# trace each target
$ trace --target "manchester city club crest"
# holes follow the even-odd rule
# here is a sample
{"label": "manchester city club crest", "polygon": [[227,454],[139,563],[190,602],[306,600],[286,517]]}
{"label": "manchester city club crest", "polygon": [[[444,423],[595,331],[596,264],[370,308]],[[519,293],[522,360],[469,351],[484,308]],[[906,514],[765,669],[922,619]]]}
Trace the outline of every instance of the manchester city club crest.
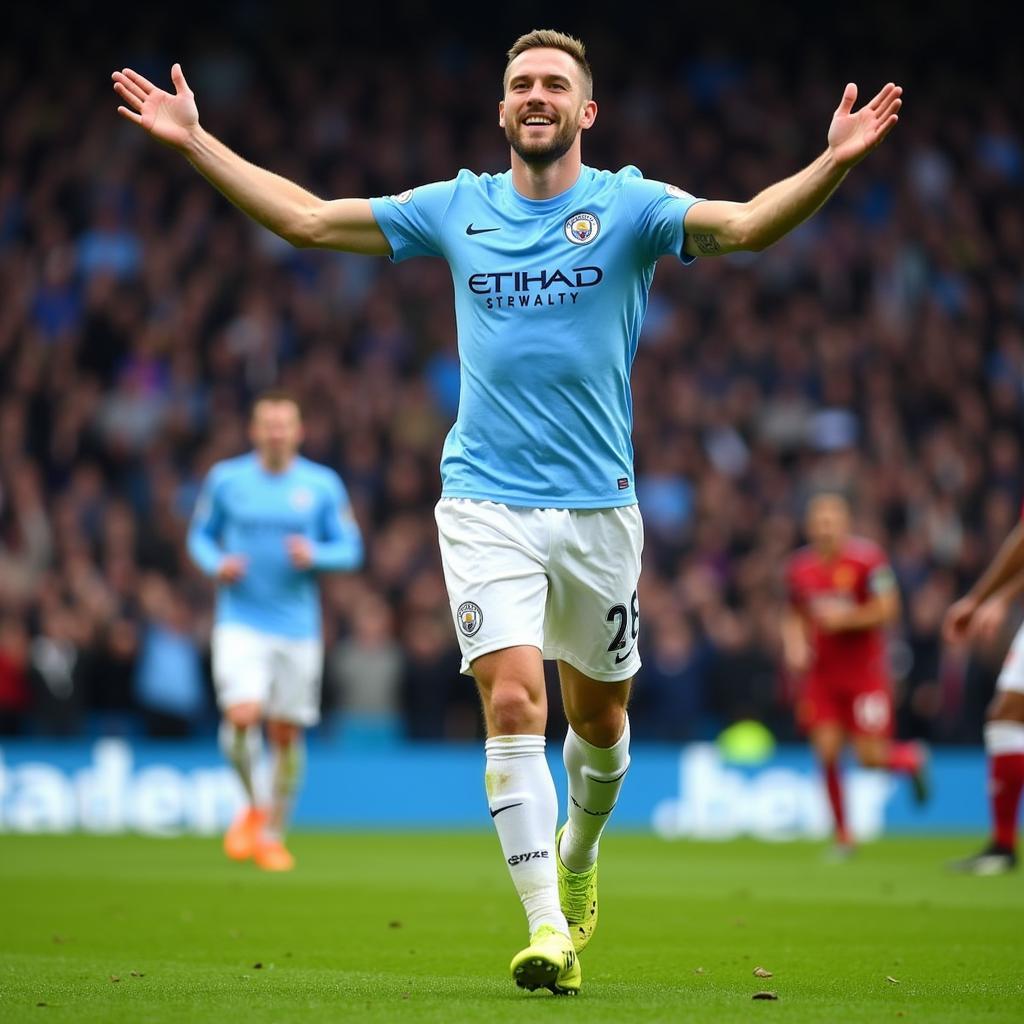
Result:
{"label": "manchester city club crest", "polygon": [[457,612],[458,626],[462,633],[468,637],[475,635],[479,630],[482,624],[482,612],[477,604],[467,601],[460,605]]}
{"label": "manchester city club crest", "polygon": [[693,195],[678,187],[672,184],[665,184],[665,192],[672,197],[685,200],[694,198]]}
{"label": "manchester city club crest", "polygon": [[586,244],[593,241],[598,235],[600,228],[599,219],[592,213],[582,211],[575,213],[566,220],[564,227],[565,234],[568,240],[579,245]]}
{"label": "manchester city club crest", "polygon": [[292,507],[298,511],[305,511],[311,507],[314,501],[314,496],[311,490],[304,487],[297,487],[289,494],[289,502]]}

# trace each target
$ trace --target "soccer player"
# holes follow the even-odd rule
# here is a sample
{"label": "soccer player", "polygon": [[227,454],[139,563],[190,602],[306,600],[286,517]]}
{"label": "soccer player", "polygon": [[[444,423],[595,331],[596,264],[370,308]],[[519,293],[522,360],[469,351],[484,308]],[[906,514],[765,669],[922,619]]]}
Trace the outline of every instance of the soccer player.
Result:
{"label": "soccer player", "polygon": [[[173,95],[128,68],[113,75],[121,115],[176,149],[243,211],[297,246],[317,246],[391,257],[435,256],[447,260],[453,276],[462,381],[459,411],[441,456],[442,492],[436,511],[446,582],[466,670],[480,692],[487,731],[485,789],[501,848],[527,917],[530,943],[512,959],[511,974],[520,987],[575,994],[582,983],[578,957],[597,925],[597,848],[629,766],[627,705],[631,679],[639,666],[637,586],[642,540],[632,469],[630,372],[656,262],[664,254],[683,260],[766,247],[817,211],[857,162],[882,141],[897,121],[902,89],[890,83],[856,113],[857,86],[848,84],[829,129],[826,149],[811,165],[746,202],[700,201],[676,185],[645,179],[635,166],[607,172],[582,164],[581,139],[597,118],[592,77],[582,42],[553,30],[536,30],[518,39],[509,52],[496,114],[511,149],[509,171],[479,175],[463,169],[451,180],[414,187],[388,198],[325,200],[239,157],[200,127],[195,101],[179,65],[172,67]],[[544,752],[546,705],[542,658],[557,659],[568,729],[563,751],[569,790],[568,821],[558,833],[555,790]]]}
{"label": "soccer player", "polygon": [[[993,828],[989,843],[977,854],[955,862],[952,866],[957,870],[978,875],[1001,874],[1016,868],[1017,817],[1024,780],[1024,626],[1015,636],[998,678],[995,695],[987,711],[984,740],[988,763],[990,810]],[[995,639],[1013,600],[1024,588],[1024,524],[1018,523],[1007,537],[987,570],[965,596],[950,606],[943,624],[943,637],[949,644],[961,644],[974,640],[989,642]]]}
{"label": "soccer player", "polygon": [[782,620],[783,657],[788,670],[802,680],[796,713],[822,767],[835,825],[836,852],[841,858],[853,851],[852,837],[846,821],[839,760],[847,741],[851,742],[860,765],[909,775],[919,802],[927,797],[926,756],[922,745],[892,740],[892,703],[883,630],[900,615],[900,598],[893,573],[881,549],[874,542],[850,535],[850,508],[843,495],[822,492],[811,499],[806,510],[805,531],[811,544],[795,553],[786,569],[789,606]]}
{"label": "soccer player", "polygon": [[[323,654],[317,575],[324,571],[356,569],[362,560],[362,542],[342,483],[335,471],[299,456],[302,428],[299,405],[284,392],[266,392],[254,403],[250,427],[253,452],[215,464],[206,477],[189,530],[188,549],[195,563],[217,582],[217,605],[212,641],[212,668],[218,704],[223,714],[220,742],[244,789],[248,804],[224,836],[224,851],[234,860],[252,860],[266,871],[287,871],[295,860],[284,844],[284,833],[304,763],[303,730],[318,722]],[[258,799],[256,773],[265,722],[273,763],[269,807]]]}

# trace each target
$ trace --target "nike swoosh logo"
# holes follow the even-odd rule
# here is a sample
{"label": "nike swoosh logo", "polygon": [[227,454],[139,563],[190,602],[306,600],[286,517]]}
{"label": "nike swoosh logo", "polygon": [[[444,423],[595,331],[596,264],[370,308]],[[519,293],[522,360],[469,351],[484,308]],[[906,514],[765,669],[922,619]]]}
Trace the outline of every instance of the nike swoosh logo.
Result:
{"label": "nike swoosh logo", "polygon": [[466,227],[466,234],[470,236],[500,230],[500,227],[486,228],[482,229],[476,228],[471,224]]}
{"label": "nike swoosh logo", "polygon": [[489,811],[492,818],[496,817],[499,814],[504,811],[515,807],[522,806],[522,802],[519,802],[499,808],[495,810]]}
{"label": "nike swoosh logo", "polygon": [[[614,803],[612,807],[605,811],[592,811],[584,807],[570,794],[570,798],[574,806],[582,810],[587,814],[593,816],[605,816],[609,815],[616,805]],[[595,780],[598,781],[612,781],[610,780]]]}
{"label": "nike swoosh logo", "polygon": [[623,655],[616,655],[615,660],[615,664],[620,664],[629,658],[635,648],[636,644],[635,644]]}

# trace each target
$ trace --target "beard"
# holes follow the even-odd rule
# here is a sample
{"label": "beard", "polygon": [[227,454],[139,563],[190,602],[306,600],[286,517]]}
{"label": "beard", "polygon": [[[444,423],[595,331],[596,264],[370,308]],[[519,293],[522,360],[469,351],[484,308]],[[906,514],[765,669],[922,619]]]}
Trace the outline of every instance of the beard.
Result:
{"label": "beard", "polygon": [[568,152],[576,138],[577,127],[567,122],[560,124],[551,138],[546,141],[526,141],[527,127],[520,123],[513,125],[506,121],[505,134],[510,146],[525,163],[532,166],[544,166],[555,162]]}

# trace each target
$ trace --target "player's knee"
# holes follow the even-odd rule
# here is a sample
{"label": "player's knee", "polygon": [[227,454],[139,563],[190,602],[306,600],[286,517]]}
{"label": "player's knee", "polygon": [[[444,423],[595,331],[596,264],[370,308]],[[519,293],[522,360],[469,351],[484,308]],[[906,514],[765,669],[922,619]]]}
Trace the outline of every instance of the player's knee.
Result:
{"label": "player's knee", "polygon": [[531,731],[539,727],[543,732],[543,704],[541,696],[533,693],[525,684],[517,682],[495,683],[488,700],[489,721],[496,735],[511,735]]}
{"label": "player's knee", "polygon": [[817,758],[825,766],[837,763],[842,752],[843,738],[829,731],[811,735],[811,744]]}
{"label": "player's knee", "polygon": [[267,723],[267,733],[269,741],[276,746],[281,747],[291,746],[297,741],[301,730],[299,726],[289,722],[271,721]]}
{"label": "player's knee", "polygon": [[577,711],[570,723],[574,732],[592,746],[605,748],[613,746],[622,736],[625,726],[625,707],[618,704],[609,704],[598,708],[590,709],[584,712]]}
{"label": "player's knee", "polygon": [[236,729],[245,729],[258,725],[261,720],[261,706],[257,703],[236,704],[226,709],[225,717]]}
{"label": "player's knee", "polygon": [[862,767],[869,768],[882,768],[887,766],[887,758],[885,749],[875,744],[856,745],[855,750],[858,762]]}

